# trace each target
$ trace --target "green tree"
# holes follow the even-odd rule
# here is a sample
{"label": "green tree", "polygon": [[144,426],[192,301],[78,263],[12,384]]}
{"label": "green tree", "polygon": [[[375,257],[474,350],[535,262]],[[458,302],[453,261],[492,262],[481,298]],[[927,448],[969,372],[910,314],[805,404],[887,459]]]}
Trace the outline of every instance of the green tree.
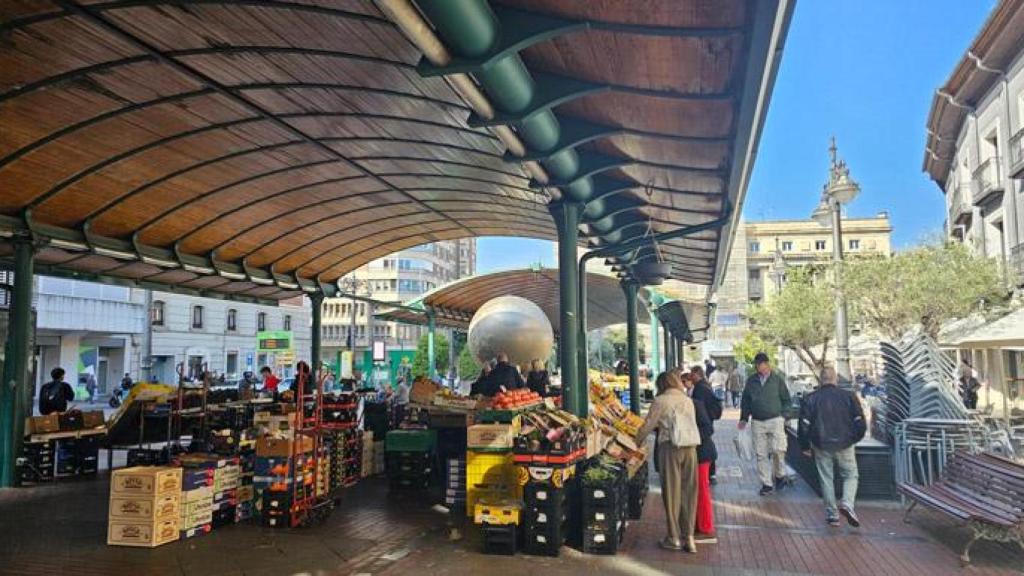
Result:
{"label": "green tree", "polygon": [[897,340],[911,328],[920,325],[925,333],[936,339],[943,323],[1004,303],[1008,297],[1008,290],[995,260],[974,255],[964,246],[958,243],[945,244],[933,243],[888,256],[855,258],[843,264],[842,283],[851,312],[864,324],[890,340]]}
{"label": "green tree", "polygon": [[815,374],[819,374],[823,367],[828,348],[835,332],[835,294],[831,283],[822,269],[808,266],[793,268],[788,272],[786,282],[781,291],[762,303],[751,306],[748,311],[754,334],[769,345],[781,346],[793,350],[799,359]]}
{"label": "green tree", "polygon": [[[429,366],[428,355],[428,334],[423,334],[419,339],[411,371],[414,378],[422,376],[429,376],[428,371]],[[434,356],[436,369],[439,374],[446,374],[449,362],[449,342],[446,336],[441,333],[436,333],[434,340]]]}
{"label": "green tree", "polygon": [[468,346],[463,346],[463,347],[458,357],[458,374],[461,379],[466,379],[475,378],[479,372],[480,366],[470,352]]}
{"label": "green tree", "polygon": [[738,362],[748,365],[753,365],[755,356],[760,352],[768,354],[770,360],[774,360],[772,350],[776,346],[771,346],[761,338],[757,332],[750,330],[745,333],[743,339],[735,343],[733,347],[734,356]]}

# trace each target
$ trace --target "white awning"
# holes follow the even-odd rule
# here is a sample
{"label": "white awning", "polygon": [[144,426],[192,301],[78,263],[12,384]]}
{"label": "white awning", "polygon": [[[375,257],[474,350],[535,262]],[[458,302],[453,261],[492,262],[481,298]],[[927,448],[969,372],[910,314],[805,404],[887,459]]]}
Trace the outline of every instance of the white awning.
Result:
{"label": "white awning", "polygon": [[1024,308],[1021,308],[997,320],[980,327],[959,340],[957,344],[960,348],[978,349],[983,348],[1024,349]]}

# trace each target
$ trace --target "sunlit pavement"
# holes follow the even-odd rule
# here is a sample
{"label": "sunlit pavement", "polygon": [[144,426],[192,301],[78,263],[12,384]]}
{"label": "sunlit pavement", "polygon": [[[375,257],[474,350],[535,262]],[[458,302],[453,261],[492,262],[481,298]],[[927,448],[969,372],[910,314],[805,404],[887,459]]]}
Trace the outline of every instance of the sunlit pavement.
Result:
{"label": "sunlit pavement", "polygon": [[655,475],[642,520],[631,523],[618,557],[590,556],[564,546],[560,558],[481,555],[479,537],[471,525],[464,528],[465,537],[457,542],[448,540],[449,516],[433,509],[425,497],[389,494],[382,481],[366,481],[345,494],[339,508],[322,524],[298,530],[274,530],[246,524],[222,528],[207,536],[171,544],[152,550],[105,546],[107,478],[26,489],[0,491],[0,573],[25,575],[48,574],[83,575],[132,574],[149,575],[410,575],[505,574],[550,576],[576,574],[668,575],[887,574],[1022,574],[1024,554],[1012,547],[980,541],[972,550],[973,566],[965,571],[958,566],[958,551],[968,533],[925,511],[914,512],[912,524],[904,524],[898,503],[858,503],[863,528],[827,528],[820,502],[803,482],[777,495],[761,499],[752,464],[738,461],[732,446],[736,413],[728,411],[716,434],[720,454],[718,483],[715,492],[719,544],[700,546],[696,556],[662,550],[656,544],[664,534],[664,517]]}

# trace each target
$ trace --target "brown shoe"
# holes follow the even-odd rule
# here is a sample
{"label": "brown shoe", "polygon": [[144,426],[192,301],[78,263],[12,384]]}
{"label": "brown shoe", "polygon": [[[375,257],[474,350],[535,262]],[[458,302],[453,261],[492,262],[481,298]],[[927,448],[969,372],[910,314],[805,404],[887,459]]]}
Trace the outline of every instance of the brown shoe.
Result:
{"label": "brown shoe", "polygon": [[659,546],[664,549],[676,551],[682,550],[683,548],[682,544],[678,540],[674,540],[669,537],[666,537],[659,542]]}

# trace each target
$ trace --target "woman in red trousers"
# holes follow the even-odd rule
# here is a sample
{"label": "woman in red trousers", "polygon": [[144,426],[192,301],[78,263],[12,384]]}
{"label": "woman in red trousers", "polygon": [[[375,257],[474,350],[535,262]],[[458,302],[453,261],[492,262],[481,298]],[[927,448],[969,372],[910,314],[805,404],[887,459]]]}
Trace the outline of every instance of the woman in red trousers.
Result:
{"label": "woman in red trousers", "polygon": [[[697,449],[698,467],[697,490],[698,488],[696,528],[694,539],[696,543],[712,544],[717,542],[717,538],[714,525],[714,519],[710,479],[710,465],[717,457],[717,450],[712,437],[713,431],[713,424],[703,402],[694,402],[696,419],[701,441]],[[693,379],[686,379],[687,389],[692,389]]]}

